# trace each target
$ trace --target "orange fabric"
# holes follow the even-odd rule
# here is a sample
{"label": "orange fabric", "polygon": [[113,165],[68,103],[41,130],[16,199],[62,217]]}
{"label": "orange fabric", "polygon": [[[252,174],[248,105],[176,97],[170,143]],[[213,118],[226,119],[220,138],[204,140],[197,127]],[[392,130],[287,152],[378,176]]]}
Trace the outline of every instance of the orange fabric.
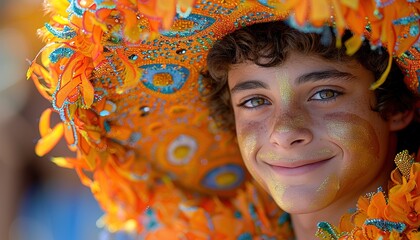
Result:
{"label": "orange fabric", "polygon": [[[83,1],[49,0],[45,11],[51,15],[51,21],[38,32],[46,45],[32,63],[27,73],[43,96],[53,104],[43,115],[40,122],[40,139],[35,148],[38,155],[47,154],[63,136],[76,157],[54,159],[59,166],[74,168],[83,183],[90,188],[105,212],[102,222],[111,231],[126,230],[135,231],[149,239],[178,236],[192,239],[205,237],[235,239],[241,236],[275,236],[286,239],[292,232],[288,223],[278,225],[279,218],[282,213],[268,196],[258,192],[250,181],[232,134],[217,130],[216,124],[208,115],[208,110],[202,95],[205,90],[199,73],[205,68],[207,51],[217,39],[238,28],[253,23],[293,18],[304,30],[306,23],[316,27],[333,26],[337,29],[337,45],[346,44],[349,54],[356,52],[365,36],[375,47],[384,45],[406,72],[405,82],[414,92],[418,91],[418,75],[420,52],[412,45],[419,40],[418,27],[419,2],[396,1],[308,0],[263,1],[217,0],[198,1],[190,0],[155,0],[143,1],[125,0]],[[412,183],[403,183],[392,189],[393,195],[388,205],[385,196],[378,193],[371,199],[359,199],[360,211],[355,215],[344,217],[339,228],[349,229],[356,223],[353,236],[364,236],[378,233],[372,226],[362,227],[363,223],[370,215],[380,218],[389,218],[397,213],[399,221],[417,224],[412,213],[409,220],[404,214],[410,210],[418,211],[417,196],[407,195],[407,189],[412,189]],[[50,116],[52,112],[57,112],[63,122],[50,128]],[[353,31],[354,37],[342,44],[340,38],[346,28]],[[86,172],[93,172],[93,178],[88,178]],[[406,236],[417,236],[411,230]],[[369,36],[364,35],[369,24]],[[382,78],[373,87],[381,85]]]}

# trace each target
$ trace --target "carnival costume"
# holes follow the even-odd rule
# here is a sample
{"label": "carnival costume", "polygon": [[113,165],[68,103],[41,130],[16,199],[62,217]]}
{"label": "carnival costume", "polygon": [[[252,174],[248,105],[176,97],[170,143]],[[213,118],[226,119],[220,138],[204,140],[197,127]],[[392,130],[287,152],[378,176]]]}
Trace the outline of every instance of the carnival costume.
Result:
{"label": "carnival costume", "polygon": [[[292,239],[293,235],[287,214],[283,214],[272,200],[252,183],[243,164],[234,138],[230,133],[219,130],[210,116],[204,97],[207,90],[200,74],[205,69],[207,52],[218,39],[235,30],[254,23],[282,20],[303,31],[323,34],[326,25],[335,28],[338,46],[345,44],[348,55],[356,52],[366,37],[373,48],[384,46],[390,53],[388,67],[380,79],[371,86],[373,90],[384,82],[394,57],[405,75],[405,82],[412,91],[418,93],[420,75],[419,2],[415,0],[286,0],[282,1],[266,0],[137,0],[50,0],[44,4],[52,19],[38,32],[46,45],[31,64],[27,76],[32,79],[41,94],[52,103],[52,107],[44,111],[40,120],[40,139],[36,146],[36,153],[41,156],[47,154],[63,136],[76,156],[52,158],[57,165],[75,169],[83,184],[89,187],[105,212],[101,221],[109,231],[129,231],[145,239]],[[357,209],[343,216],[339,226],[319,222],[317,236],[328,239],[373,239],[377,236],[398,239],[420,239],[420,191],[417,186],[420,182],[420,163],[414,163],[414,156],[405,153],[396,157],[399,168],[392,173],[392,184],[388,193],[378,192],[360,198]],[[50,124],[51,113],[58,113],[62,121],[52,128]],[[355,35],[343,43],[340,38],[347,28]]]}

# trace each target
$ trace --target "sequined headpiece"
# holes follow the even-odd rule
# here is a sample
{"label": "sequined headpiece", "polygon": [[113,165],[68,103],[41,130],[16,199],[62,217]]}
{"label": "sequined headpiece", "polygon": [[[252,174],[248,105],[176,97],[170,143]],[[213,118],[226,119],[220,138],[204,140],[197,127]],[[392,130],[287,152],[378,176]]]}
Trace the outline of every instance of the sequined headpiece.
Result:
{"label": "sequined headpiece", "polygon": [[[335,27],[338,42],[345,29],[350,29],[355,35],[344,43],[350,54],[356,51],[367,36],[372,46],[385,46],[391,54],[389,61],[394,57],[406,75],[404,81],[412,91],[419,92],[420,65],[419,16],[420,2],[412,0],[323,1],[305,0],[228,0],[152,0],[146,1],[121,0],[50,0],[44,5],[52,20],[38,31],[46,45],[32,63],[28,73],[42,95],[52,103],[52,107],[43,112],[40,122],[40,139],[36,146],[36,153],[42,156],[51,150],[62,137],[66,138],[69,148],[76,153],[75,157],[52,159],[58,166],[75,168],[83,184],[88,185],[106,213],[102,221],[111,230],[130,229],[145,234],[164,228],[168,234],[187,224],[193,233],[208,231],[199,224],[199,220],[216,217],[223,219],[221,226],[211,226],[219,232],[236,222],[237,228],[247,229],[246,219],[252,222],[262,221],[264,227],[268,220],[260,211],[254,212],[255,216],[243,214],[232,219],[227,216],[224,204],[242,206],[248,201],[264,209],[251,197],[232,196],[238,189],[242,189],[248,178],[235,142],[230,134],[217,129],[202,98],[204,88],[200,74],[205,66],[207,52],[214,42],[226,34],[247,25],[276,20],[293,20],[295,27],[305,31],[318,31],[326,25]],[[54,112],[59,114],[62,122],[53,127],[50,126],[50,117]],[[240,230],[227,229],[224,233],[238,236]],[[371,88],[379,86],[384,80],[386,73]],[[224,203],[210,196],[224,196]],[[266,228],[250,230],[268,232]],[[86,172],[93,172],[92,177],[88,177]]]}

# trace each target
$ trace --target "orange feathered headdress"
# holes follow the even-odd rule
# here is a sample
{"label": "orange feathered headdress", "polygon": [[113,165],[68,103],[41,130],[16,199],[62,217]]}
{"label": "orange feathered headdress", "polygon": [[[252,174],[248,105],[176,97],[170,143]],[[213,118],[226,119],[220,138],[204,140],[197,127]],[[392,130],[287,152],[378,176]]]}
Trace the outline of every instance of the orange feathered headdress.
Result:
{"label": "orange feathered headdress", "polygon": [[[255,23],[292,18],[298,27],[306,31],[327,25],[335,27],[339,46],[344,29],[350,29],[355,35],[344,43],[350,55],[358,49],[367,33],[372,46],[386,46],[390,53],[390,63],[394,57],[406,75],[404,81],[412,91],[418,92],[420,75],[419,2],[412,0],[320,0],[245,0],[137,0],[48,0],[44,6],[52,19],[38,32],[46,45],[31,65],[27,75],[33,80],[40,93],[52,103],[52,107],[43,112],[39,125],[41,138],[36,145],[36,153],[42,156],[51,150],[62,137],[66,138],[69,148],[75,152],[75,157],[52,159],[57,165],[75,169],[83,184],[88,185],[105,212],[103,221],[110,231],[129,229],[149,237],[181,236],[196,237],[235,238],[245,233],[280,236],[275,223],[279,215],[274,204],[264,198],[256,198],[251,184],[244,188],[248,178],[235,142],[229,133],[218,131],[201,96],[205,90],[199,73],[205,67],[207,51],[217,39],[238,28]],[[54,127],[50,126],[51,113],[58,113],[62,121]],[[386,73],[371,88],[379,86],[385,79]],[[90,179],[85,172],[93,172]]]}

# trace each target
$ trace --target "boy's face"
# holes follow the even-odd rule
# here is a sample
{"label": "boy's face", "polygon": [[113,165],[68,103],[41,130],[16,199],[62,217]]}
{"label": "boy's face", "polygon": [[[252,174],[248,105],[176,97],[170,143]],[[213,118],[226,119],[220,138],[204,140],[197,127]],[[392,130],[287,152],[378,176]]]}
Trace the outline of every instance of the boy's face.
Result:
{"label": "boy's face", "polygon": [[255,179],[270,193],[281,208],[290,213],[307,213],[321,209],[339,200],[355,198],[378,187],[378,176],[389,173],[385,169],[389,134],[388,124],[375,112],[370,109],[375,103],[374,93],[368,89],[374,79],[373,74],[355,61],[344,63],[331,62],[315,56],[306,56],[296,53],[291,53],[288,59],[280,66],[269,68],[260,67],[252,63],[234,64],[228,74],[228,81],[235,117],[238,141],[245,164]]}

